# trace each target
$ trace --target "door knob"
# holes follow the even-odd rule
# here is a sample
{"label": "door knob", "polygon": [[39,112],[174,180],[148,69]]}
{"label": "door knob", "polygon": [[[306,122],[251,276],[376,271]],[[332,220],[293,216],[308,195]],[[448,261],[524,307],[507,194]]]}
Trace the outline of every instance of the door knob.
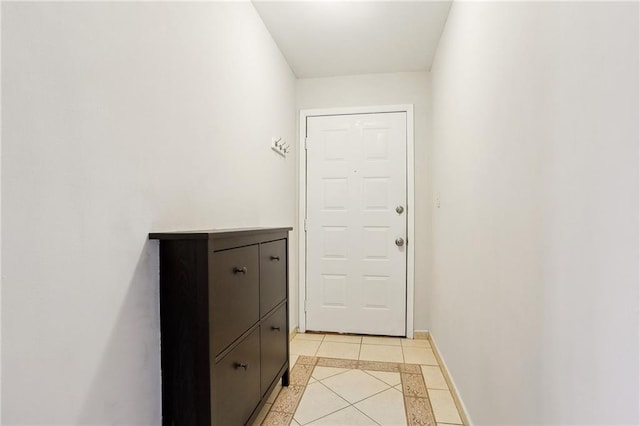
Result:
{"label": "door knob", "polygon": [[395,241],[396,246],[401,247],[403,246],[405,242],[403,238],[399,237],[401,238],[397,238]]}
{"label": "door knob", "polygon": [[404,207],[402,205],[398,205],[395,210],[398,214],[402,214],[404,211]]}

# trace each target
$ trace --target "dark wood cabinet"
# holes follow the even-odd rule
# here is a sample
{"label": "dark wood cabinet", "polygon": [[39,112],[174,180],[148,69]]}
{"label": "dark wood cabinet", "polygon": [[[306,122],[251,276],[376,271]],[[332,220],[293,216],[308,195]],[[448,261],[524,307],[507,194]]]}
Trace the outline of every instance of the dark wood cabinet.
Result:
{"label": "dark wood cabinet", "polygon": [[240,426],[252,422],[279,380],[288,386],[289,376],[288,258],[288,228],[258,228],[254,229],[150,233],[148,238],[160,240],[160,308],[161,330],[162,404],[163,426]]}

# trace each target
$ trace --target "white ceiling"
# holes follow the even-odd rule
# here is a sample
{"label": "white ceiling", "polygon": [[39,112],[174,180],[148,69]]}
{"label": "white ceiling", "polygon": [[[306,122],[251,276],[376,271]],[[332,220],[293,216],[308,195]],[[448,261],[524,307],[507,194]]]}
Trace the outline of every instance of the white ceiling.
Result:
{"label": "white ceiling", "polygon": [[302,78],[374,73],[429,70],[451,6],[451,0],[439,1],[277,1],[253,0],[254,6],[297,77]]}

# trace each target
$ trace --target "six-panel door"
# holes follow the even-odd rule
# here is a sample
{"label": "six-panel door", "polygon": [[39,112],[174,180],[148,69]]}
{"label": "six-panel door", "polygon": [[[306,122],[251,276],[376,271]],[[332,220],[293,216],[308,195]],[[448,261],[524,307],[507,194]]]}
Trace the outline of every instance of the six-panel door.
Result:
{"label": "six-panel door", "polygon": [[307,227],[306,326],[308,330],[391,335],[404,335],[406,320],[406,250],[404,243],[407,228],[406,213],[406,112],[309,117],[307,123]]}

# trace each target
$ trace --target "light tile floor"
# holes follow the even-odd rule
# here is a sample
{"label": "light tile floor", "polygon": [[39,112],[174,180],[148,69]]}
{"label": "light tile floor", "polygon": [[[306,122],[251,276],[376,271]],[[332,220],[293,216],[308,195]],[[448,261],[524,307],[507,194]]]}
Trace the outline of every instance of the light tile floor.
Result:
{"label": "light tile floor", "polygon": [[[291,370],[300,356],[308,363],[310,359],[334,358],[337,366],[349,364],[354,368],[346,368],[322,365],[299,365],[310,373],[306,385],[293,382],[288,391],[303,392],[290,424],[295,425],[327,425],[340,426],[363,425],[405,425],[413,422],[407,420],[408,411],[404,405],[413,399],[405,397],[416,390],[407,378],[417,376],[405,375],[403,380],[399,371],[378,371],[355,367],[358,361],[385,363],[417,364],[415,372],[421,371],[426,389],[420,397],[428,398],[431,412],[431,424],[444,425],[461,425],[462,421],[446,381],[428,340],[417,340],[381,337],[321,334],[297,334],[291,341]],[[262,424],[282,388],[278,386],[271,395],[267,403],[256,420],[254,426]]]}

